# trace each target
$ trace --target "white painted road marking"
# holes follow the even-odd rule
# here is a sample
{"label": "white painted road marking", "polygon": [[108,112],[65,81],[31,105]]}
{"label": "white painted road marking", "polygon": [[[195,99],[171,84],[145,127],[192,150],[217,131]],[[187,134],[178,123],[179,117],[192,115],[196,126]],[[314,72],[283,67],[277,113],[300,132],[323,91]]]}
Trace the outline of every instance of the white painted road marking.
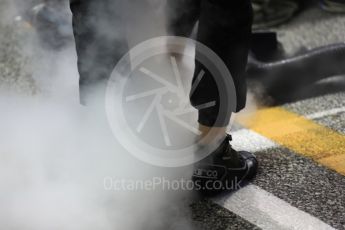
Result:
{"label": "white painted road marking", "polygon": [[345,112],[345,107],[339,107],[341,108],[336,108],[324,111],[318,112],[308,115],[304,116],[308,119],[312,119],[311,120],[320,118],[328,116],[333,115],[340,113]]}
{"label": "white painted road marking", "polygon": [[251,152],[256,152],[263,151],[270,148],[277,147],[278,145],[274,142],[267,138],[251,130],[247,129],[242,129],[232,133],[233,139],[231,143],[235,150],[236,149],[241,150],[245,150]]}
{"label": "white painted road marking", "polygon": [[248,185],[237,192],[220,198],[213,199],[213,201],[248,221],[264,230],[333,230],[335,229],[320,220],[303,211],[300,210],[292,206],[286,202],[270,193],[254,185]]}

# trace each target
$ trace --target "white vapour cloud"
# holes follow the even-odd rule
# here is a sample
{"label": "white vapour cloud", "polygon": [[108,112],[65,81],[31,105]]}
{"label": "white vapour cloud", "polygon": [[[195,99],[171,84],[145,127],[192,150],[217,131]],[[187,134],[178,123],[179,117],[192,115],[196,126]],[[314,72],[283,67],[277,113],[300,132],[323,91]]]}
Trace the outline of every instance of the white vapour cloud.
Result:
{"label": "white vapour cloud", "polygon": [[[35,230],[58,229],[72,230],[115,229],[190,229],[188,208],[189,192],[143,191],[123,191],[105,190],[104,185],[104,177],[121,179],[148,179],[159,176],[165,176],[171,178],[189,177],[189,169],[166,170],[156,168],[143,164],[132,157],[116,142],[102,113],[95,108],[83,107],[78,104],[76,57],[73,46],[59,52],[49,52],[43,50],[30,40],[24,43],[31,58],[30,62],[37,93],[28,97],[27,93],[0,92],[0,229],[30,229]],[[13,19],[10,15],[6,14],[6,20]],[[20,80],[12,84],[21,84]]]}

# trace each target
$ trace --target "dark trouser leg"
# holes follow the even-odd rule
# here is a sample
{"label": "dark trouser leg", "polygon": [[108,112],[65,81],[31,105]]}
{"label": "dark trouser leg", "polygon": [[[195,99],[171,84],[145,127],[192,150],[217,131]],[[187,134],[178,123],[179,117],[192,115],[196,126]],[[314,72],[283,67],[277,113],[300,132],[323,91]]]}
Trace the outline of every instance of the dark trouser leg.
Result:
{"label": "dark trouser leg", "polygon": [[[235,85],[237,98],[237,105],[236,112],[244,108],[246,100],[246,95],[245,68],[247,61],[250,40],[252,20],[252,10],[250,0],[236,0],[232,1],[222,0],[205,0],[201,2],[201,10],[199,20],[198,36],[197,40],[212,49],[224,62],[230,71]],[[216,101],[217,105],[210,108],[199,110],[199,123],[205,126],[212,127],[223,127],[228,125],[230,117],[221,120],[220,123],[216,123],[219,107],[219,93],[216,83],[211,75],[207,71],[195,91],[191,96],[191,102],[194,106],[202,104],[206,102]],[[196,62],[195,75],[194,79],[203,68],[200,63]]]}
{"label": "dark trouser leg", "polygon": [[167,26],[168,34],[172,35],[177,36],[189,37],[191,34],[196,23],[199,18],[200,12],[200,8],[201,0],[167,0]]}
{"label": "dark trouser leg", "polygon": [[82,104],[86,104],[89,90],[95,85],[100,84],[104,84],[101,90],[105,89],[105,82],[109,77],[116,64],[123,55],[127,52],[128,48],[125,38],[124,28],[121,15],[121,1],[117,0],[72,0],[70,5],[73,16],[73,27],[76,44],[76,48],[78,57],[78,69],[80,76],[79,84],[80,88],[80,99]]}

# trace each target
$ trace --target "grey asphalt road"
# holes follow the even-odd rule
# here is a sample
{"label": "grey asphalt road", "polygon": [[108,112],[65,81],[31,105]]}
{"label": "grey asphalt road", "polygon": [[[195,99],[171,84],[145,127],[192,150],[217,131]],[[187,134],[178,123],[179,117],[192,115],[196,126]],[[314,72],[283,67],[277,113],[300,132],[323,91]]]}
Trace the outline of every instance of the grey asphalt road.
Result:
{"label": "grey asphalt road", "polygon": [[[325,167],[306,157],[301,156],[286,148],[277,145],[273,147],[263,142],[256,141],[256,143],[246,144],[241,143],[236,145],[237,148],[248,149],[255,149],[252,145],[262,144],[267,146],[267,149],[255,151],[260,163],[260,169],[259,174],[252,184],[257,186],[291,205],[301,211],[309,214],[336,229],[345,229],[345,177],[329,168]],[[336,93],[284,105],[289,110],[305,116],[312,114],[318,114],[313,120],[317,123],[330,128],[344,135],[345,93]],[[267,225],[257,222],[246,221],[243,217],[243,213],[238,210],[235,211],[242,216],[241,217],[230,211],[226,208],[215,204],[209,200],[198,202],[194,207],[195,215],[197,221],[202,222],[205,229],[256,229],[264,225],[263,229],[267,229]],[[283,225],[277,225],[275,229],[303,229],[291,221],[287,227]],[[268,216],[264,217],[260,217],[264,221],[270,222],[277,217]],[[310,225],[310,229],[324,229],[323,227]],[[234,133],[234,138],[236,141],[236,133],[241,132],[241,128]],[[273,208],[278,208],[285,209],[282,207],[273,207],[272,212],[278,212]],[[285,218],[289,221],[288,214],[284,214]],[[203,214],[206,219],[199,220]],[[263,204],[271,200],[262,200]],[[238,208],[242,209],[246,210],[246,206]],[[226,199],[231,199],[231,194]],[[256,222],[260,226],[255,226]],[[241,138],[245,138],[244,134]],[[214,212],[213,216],[210,212]]]}

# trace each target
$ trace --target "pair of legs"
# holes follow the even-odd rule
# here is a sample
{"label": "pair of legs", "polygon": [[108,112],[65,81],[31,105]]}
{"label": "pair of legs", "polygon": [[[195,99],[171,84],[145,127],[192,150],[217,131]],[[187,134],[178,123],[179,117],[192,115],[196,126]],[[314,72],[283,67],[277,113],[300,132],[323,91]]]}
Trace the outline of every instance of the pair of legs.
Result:
{"label": "pair of legs", "polygon": [[[237,108],[233,108],[234,112],[241,110],[245,105],[246,97],[246,85],[244,76],[249,48],[252,20],[252,12],[250,0],[167,0],[168,31],[171,35],[189,37],[198,21],[197,40],[213,50],[223,61],[230,71],[235,85],[237,98]],[[125,38],[125,25],[123,9],[123,0],[71,0],[71,8],[73,15],[73,26],[78,58],[78,68],[80,75],[80,98],[82,103],[86,105],[88,91],[96,84],[107,79],[118,61],[129,49]],[[225,116],[220,122],[216,123],[219,113],[219,92],[213,76],[207,72],[190,98],[192,105],[199,105],[211,101],[215,101],[217,106],[199,110],[199,117],[200,129],[203,134],[208,134],[211,128],[215,129],[220,136],[225,136],[225,130],[230,120],[230,115]],[[200,63],[196,62],[194,81],[199,71],[204,68]]]}
{"label": "pair of legs", "polygon": [[[227,188],[223,186],[252,179],[256,173],[258,164],[254,155],[247,152],[238,152],[232,149],[230,144],[231,136],[226,134],[226,128],[230,120],[231,112],[237,112],[245,106],[246,97],[245,68],[248,54],[252,20],[252,12],[250,0],[167,0],[168,30],[171,35],[189,37],[196,23],[199,22],[197,36],[197,40],[212,50],[221,58],[231,73],[236,91],[236,108],[220,108],[220,93],[214,78],[200,62],[195,61],[195,72],[193,82],[199,81],[198,74],[202,69],[206,72],[189,98],[194,107],[210,102],[216,102],[214,107],[199,109],[199,115],[198,120],[202,134],[210,139],[204,140],[206,145],[220,141],[217,149],[212,151],[210,155],[195,165],[195,170],[192,177],[195,183],[202,186],[203,192],[210,193],[222,191]],[[73,15],[73,26],[78,57],[78,67],[80,75],[80,99],[83,104],[87,104],[88,96],[94,87],[105,82],[109,77],[114,67],[119,60],[129,49],[125,38],[125,22],[122,11],[125,0],[71,0],[71,8]],[[210,184],[219,183],[222,187],[207,187]],[[195,60],[199,60],[198,44]],[[209,175],[213,175],[210,179]]]}

